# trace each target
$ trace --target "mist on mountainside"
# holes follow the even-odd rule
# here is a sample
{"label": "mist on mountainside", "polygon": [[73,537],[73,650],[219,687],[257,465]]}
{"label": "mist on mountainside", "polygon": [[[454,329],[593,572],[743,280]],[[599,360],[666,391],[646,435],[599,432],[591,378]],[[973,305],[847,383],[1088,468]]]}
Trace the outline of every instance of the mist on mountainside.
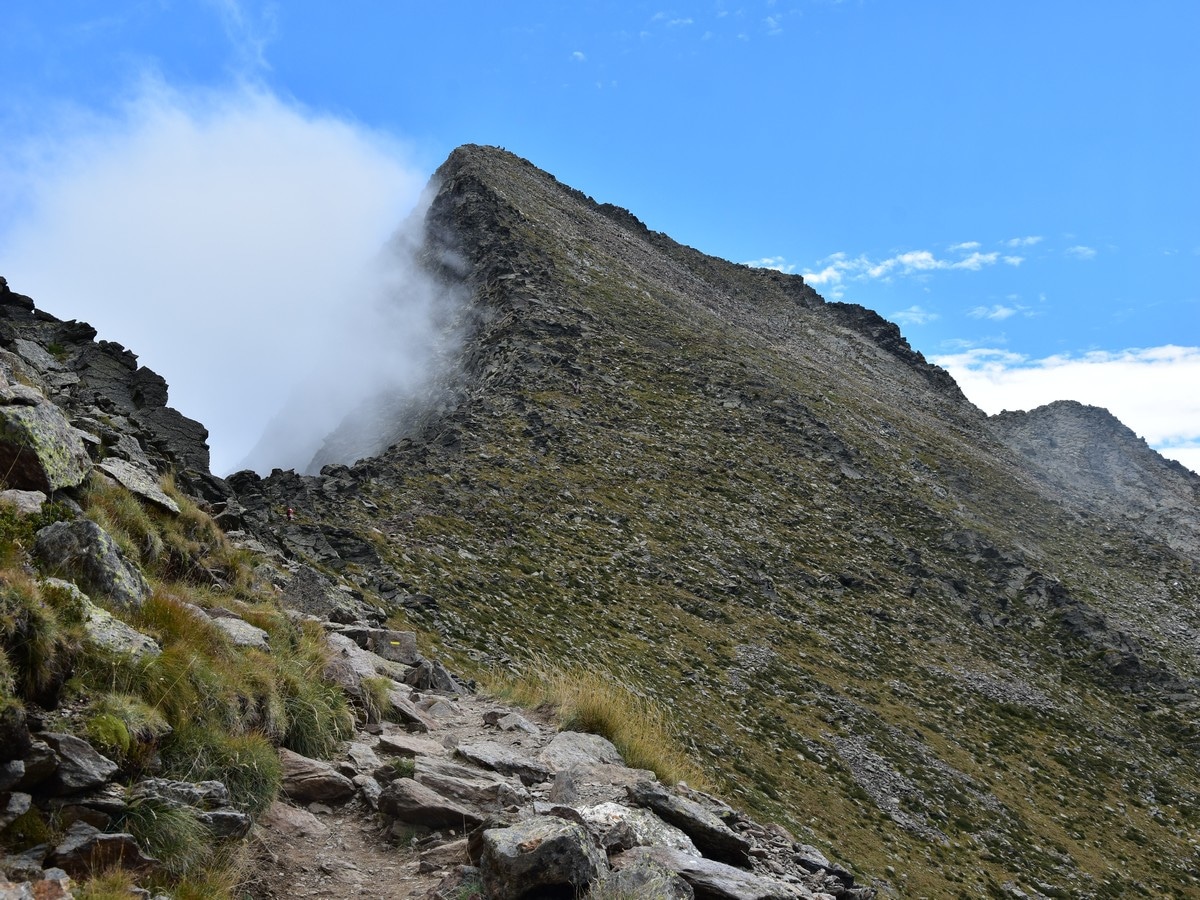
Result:
{"label": "mist on mountainside", "polygon": [[250,469],[264,475],[276,467],[311,474],[330,462],[346,464],[379,453],[422,419],[424,413],[435,408],[456,368],[460,334],[455,322],[462,307],[461,288],[435,274],[438,267],[453,270],[460,261],[445,257],[426,262],[419,258],[426,211],[433,192],[427,192],[421,203],[381,251],[344,302],[335,305],[319,352],[322,358],[304,366],[285,404],[266,426],[256,445],[235,469]]}

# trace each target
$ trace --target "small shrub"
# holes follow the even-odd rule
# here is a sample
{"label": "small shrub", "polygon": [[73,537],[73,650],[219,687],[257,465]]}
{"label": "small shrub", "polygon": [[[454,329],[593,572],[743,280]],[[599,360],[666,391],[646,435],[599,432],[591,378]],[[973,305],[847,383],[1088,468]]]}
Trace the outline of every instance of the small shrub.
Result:
{"label": "small shrub", "polygon": [[394,757],[386,762],[376,775],[382,781],[390,781],[400,778],[411,778],[415,777],[416,763],[415,758],[407,757]]}
{"label": "small shrub", "polygon": [[98,874],[80,885],[72,885],[73,896],[78,900],[128,900],[135,895],[137,886],[133,873],[117,868]]}

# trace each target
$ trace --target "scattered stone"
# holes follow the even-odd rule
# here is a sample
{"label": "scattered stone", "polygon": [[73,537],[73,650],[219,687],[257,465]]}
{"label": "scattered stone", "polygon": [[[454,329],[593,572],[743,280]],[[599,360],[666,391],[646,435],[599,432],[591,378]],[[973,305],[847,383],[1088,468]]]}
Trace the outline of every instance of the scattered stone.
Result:
{"label": "scattered stone", "polygon": [[815,896],[806,889],[709,859],[690,855],[663,847],[639,847],[620,854],[612,860],[613,868],[620,869],[643,864],[648,861],[680,876],[691,886],[696,896],[710,900],[811,900]]}
{"label": "scattered stone", "polygon": [[87,742],[72,735],[51,732],[40,734],[41,739],[54,751],[57,763],[54,773],[39,789],[58,795],[77,793],[105,784],[119,769],[116,763],[100,754]]}
{"label": "scattered stone", "polygon": [[251,624],[238,617],[230,616],[223,616],[212,619],[215,625],[228,636],[231,642],[236,646],[244,647],[266,651],[270,651],[269,635],[266,631]]}
{"label": "scattered stone", "polygon": [[29,516],[40,514],[48,496],[40,490],[31,491],[11,489],[0,491],[0,503],[5,503],[14,507],[20,515]]}
{"label": "scattered stone", "polygon": [[13,792],[5,794],[0,792],[0,832],[31,808],[32,798],[29,794],[21,792]]}
{"label": "scattered stone", "polygon": [[580,813],[587,824],[598,834],[602,835],[621,824],[628,825],[636,841],[630,846],[661,846],[692,856],[702,855],[693,842],[682,830],[665,822],[648,809],[632,809],[617,803],[609,802],[581,809]]}
{"label": "scattered stone", "polygon": [[145,871],[154,867],[158,861],[143,854],[132,835],[125,833],[110,834],[101,832],[93,826],[77,821],[69,829],[64,839],[54,850],[49,859],[52,864],[62,869],[74,878],[81,879],[117,866],[134,871]]}
{"label": "scattered stone", "polygon": [[391,755],[411,758],[421,756],[444,756],[446,751],[444,747],[438,742],[427,738],[391,730],[380,734],[377,746],[379,752]]}

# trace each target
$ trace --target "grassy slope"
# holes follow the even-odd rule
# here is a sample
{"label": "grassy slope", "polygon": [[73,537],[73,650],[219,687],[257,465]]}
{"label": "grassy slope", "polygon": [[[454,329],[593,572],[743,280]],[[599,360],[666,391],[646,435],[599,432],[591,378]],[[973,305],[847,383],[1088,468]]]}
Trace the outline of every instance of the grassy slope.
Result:
{"label": "grassy slope", "polygon": [[425,620],[462,659],[507,666],[539,653],[604,669],[673,707],[681,731],[730,796],[874,874],[913,896],[983,896],[1010,881],[1067,896],[1197,895],[1195,706],[1168,704],[1158,692],[1129,693],[1085,646],[1064,640],[1056,614],[1025,587],[1032,572],[1061,580],[1073,596],[1141,634],[1149,655],[1194,676],[1195,654],[1162,623],[1193,628],[1198,580],[1190,564],[1106,523],[1086,521],[1042,497],[1014,460],[987,437],[982,415],[917,361],[884,351],[793,279],[711,260],[631,225],[507,154],[468,149],[448,162],[435,215],[461,237],[481,317],[471,397],[423,440],[401,445],[360,471],[362,493],[377,509],[333,503],[313,514],[370,533],[409,590],[432,594],[441,606]]}

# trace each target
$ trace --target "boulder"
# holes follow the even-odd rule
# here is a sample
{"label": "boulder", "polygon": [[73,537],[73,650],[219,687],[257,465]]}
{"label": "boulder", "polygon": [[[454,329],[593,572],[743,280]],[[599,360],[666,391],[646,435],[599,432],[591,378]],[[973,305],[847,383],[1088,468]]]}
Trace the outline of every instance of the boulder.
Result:
{"label": "boulder", "polygon": [[306,810],[276,800],[258,820],[259,826],[293,840],[303,839],[326,834],[329,829],[314,814]]}
{"label": "boulder", "polygon": [[212,619],[213,623],[226,635],[235,646],[244,647],[266,651],[270,651],[269,635],[266,631],[235,616],[223,616]]}
{"label": "boulder", "polygon": [[692,888],[696,896],[711,900],[811,900],[814,895],[806,889],[705,858],[693,856],[663,847],[638,847],[620,854],[612,859],[613,867],[619,870],[643,865],[648,861],[682,877]]}
{"label": "boulder", "polygon": [[611,897],[650,898],[657,900],[693,900],[695,894],[690,884],[682,877],[649,859],[642,859],[612,873],[602,881],[602,895]]}
{"label": "boulder", "polygon": [[75,896],[71,890],[71,878],[63,869],[55,868],[49,870],[39,871],[36,876],[25,882],[11,882],[0,876],[0,898],[7,900],[71,900]]}
{"label": "boulder", "polygon": [[40,514],[48,496],[41,491],[37,490],[30,491],[13,489],[0,491],[0,503],[5,503],[14,507],[20,515],[30,516]]}
{"label": "boulder", "polygon": [[115,457],[110,457],[98,463],[97,467],[131,492],[154,505],[170,513],[177,515],[181,512],[178,504],[160,488],[157,472],[145,466],[139,466],[127,460]]}
{"label": "boulder", "polygon": [[357,602],[338,588],[332,580],[311,567],[302,566],[284,588],[282,603],[287,607],[323,620],[346,624],[357,622],[362,618]]}
{"label": "boulder", "polygon": [[708,858],[738,866],[749,866],[750,841],[734,832],[712,813],[695,801],[675,795],[656,782],[642,781],[628,789],[629,798],[635,805],[649,808],[667,823],[675,826],[689,836],[699,850]]}
{"label": "boulder", "polygon": [[444,796],[484,810],[497,811],[527,805],[530,799],[529,792],[518,783],[514,783],[494,772],[486,772],[457,765],[445,759],[425,757],[418,757],[413,777],[417,782]]}
{"label": "boulder", "polygon": [[549,817],[539,817],[505,828],[489,829],[483,833],[483,850],[479,865],[488,897],[492,900],[515,900],[534,890],[574,891],[578,895],[608,872],[607,861],[584,828],[576,823]]}
{"label": "boulder", "polygon": [[20,792],[0,793],[0,832],[18,818],[28,812],[31,807],[32,801],[31,795]]}
{"label": "boulder", "polygon": [[35,402],[24,392],[17,392],[10,404],[0,405],[0,471],[4,472],[7,487],[23,490],[40,491],[50,494],[60,489],[75,487],[82,483],[92,469],[92,461],[82,438],[58,408],[35,391]]}
{"label": "boulder", "polygon": [[423,658],[417,650],[416,636],[413,632],[353,625],[341,628],[337,631],[355,642],[358,646],[375,654],[384,659],[409,666],[418,664]]}
{"label": "boulder", "polygon": [[475,743],[459,745],[455,750],[458,755],[475,764],[507,775],[515,775],[527,786],[550,780],[552,774],[549,768],[541,763],[493,741],[481,741]]}
{"label": "boulder", "polygon": [[409,757],[428,756],[445,756],[446,750],[442,744],[431,739],[393,730],[387,730],[380,734],[376,748],[379,752],[395,756]]}
{"label": "boulder", "polygon": [[556,735],[538,756],[539,760],[547,765],[552,771],[556,772],[579,765],[589,766],[602,765],[624,765],[624,761],[616,747],[607,739],[599,735],[570,731],[566,731]]}
{"label": "boulder", "polygon": [[106,783],[119,769],[118,765],[95,750],[91,745],[77,737],[62,733],[49,732],[38,735],[52,750],[58,762],[53,774],[41,787],[49,793],[58,795],[79,793]]}
{"label": "boulder", "polygon": [[693,842],[683,831],[665,822],[649,810],[630,808],[619,803],[609,802],[578,810],[584,820],[594,833],[601,835],[622,824],[627,825],[634,839],[632,846],[661,846],[692,856],[702,855]]}
{"label": "boulder", "polygon": [[135,871],[151,869],[158,861],[144,855],[131,834],[123,833],[113,834],[103,833],[94,827],[78,820],[71,826],[63,840],[52,852],[49,861],[75,878],[84,879],[94,873],[99,873],[118,866]]}
{"label": "boulder", "polygon": [[443,796],[430,788],[411,779],[401,778],[393,781],[384,788],[379,800],[379,811],[403,823],[434,828],[465,828],[477,826],[484,820],[479,811],[467,805]]}
{"label": "boulder", "polygon": [[48,578],[43,583],[58,591],[71,596],[83,614],[83,626],[88,639],[92,644],[120,654],[127,654],[135,660],[151,659],[161,653],[161,648],[155,640],[123,622],[104,609],[91,602],[89,598],[73,584],[62,579]]}
{"label": "boulder", "polygon": [[128,560],[110,535],[89,519],[78,519],[70,522],[59,521],[39,530],[36,537],[34,553],[44,566],[59,572],[76,574],[94,588],[120,605],[138,607],[150,593],[150,588],[138,567]]}
{"label": "boulder", "polygon": [[468,692],[440,662],[422,659],[404,675],[403,681],[415,689],[425,691],[432,691],[449,694],[464,694]]}
{"label": "boulder", "polygon": [[303,803],[318,801],[343,801],[353,796],[356,790],[352,781],[339,773],[329,764],[308,758],[287,749],[280,749],[279,753],[283,772],[281,791],[290,798]]}

